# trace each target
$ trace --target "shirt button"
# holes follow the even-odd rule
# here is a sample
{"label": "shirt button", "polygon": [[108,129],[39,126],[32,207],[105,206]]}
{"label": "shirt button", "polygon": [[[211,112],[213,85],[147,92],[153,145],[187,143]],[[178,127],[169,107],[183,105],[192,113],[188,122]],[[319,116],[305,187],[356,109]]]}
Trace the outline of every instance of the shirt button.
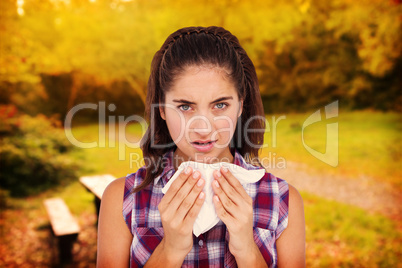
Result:
{"label": "shirt button", "polygon": [[204,243],[203,240],[199,240],[198,245],[199,243],[200,248],[201,246],[202,248]]}

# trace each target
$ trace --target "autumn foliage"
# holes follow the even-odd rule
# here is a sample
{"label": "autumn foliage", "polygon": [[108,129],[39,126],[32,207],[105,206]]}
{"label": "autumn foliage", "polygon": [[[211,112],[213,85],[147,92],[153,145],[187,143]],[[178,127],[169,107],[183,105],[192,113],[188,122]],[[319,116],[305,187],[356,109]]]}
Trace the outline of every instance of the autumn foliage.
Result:
{"label": "autumn foliage", "polygon": [[308,0],[275,1],[271,0],[202,1],[178,0],[172,1],[160,0],[154,1],[70,0],[24,1],[6,0],[1,2],[0,85],[0,103],[14,103],[19,109],[32,114],[42,113],[63,115],[76,104],[104,100],[115,103],[119,114],[142,114],[151,59],[168,34],[181,27],[192,25],[217,25],[225,27],[237,35],[257,67],[266,112],[303,111],[327,103],[335,99],[340,100],[341,106],[351,109],[371,108],[385,110],[401,110],[401,97],[399,93],[401,58],[401,1],[362,0],[358,1],[342,0],[330,1]]}

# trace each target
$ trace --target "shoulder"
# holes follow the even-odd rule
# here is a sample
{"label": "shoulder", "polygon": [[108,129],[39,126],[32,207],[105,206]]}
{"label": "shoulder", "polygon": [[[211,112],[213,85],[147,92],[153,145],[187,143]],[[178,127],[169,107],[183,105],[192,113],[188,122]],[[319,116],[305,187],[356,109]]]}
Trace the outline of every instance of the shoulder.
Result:
{"label": "shoulder", "polygon": [[130,231],[126,226],[125,220],[122,214],[123,200],[123,196],[125,181],[125,177],[113,181],[108,185],[103,194],[100,209],[98,225],[98,242],[97,267],[123,267],[128,263],[130,251],[129,250],[132,238]]}
{"label": "shoulder", "polygon": [[289,185],[289,191],[288,218],[289,216],[288,225],[289,229],[297,229],[301,230],[302,229],[304,230],[305,223],[304,216],[304,207],[303,200],[300,194],[296,188],[291,185]]}
{"label": "shoulder", "polygon": [[119,226],[123,226],[124,220],[122,213],[123,205],[123,201],[125,181],[125,177],[123,177],[115,180],[110,183],[105,190],[102,196],[100,211],[99,220],[100,226],[107,224],[112,226],[116,224]]}
{"label": "shoulder", "polygon": [[116,191],[120,189],[125,186],[126,177],[121,177],[119,178],[114,180],[109,184],[105,190],[105,191],[112,192]]}
{"label": "shoulder", "polygon": [[[121,203],[122,205],[125,186],[126,177],[121,177],[111,182],[106,188],[102,196],[102,201],[105,201],[102,203],[111,203],[109,202],[117,203]],[[117,198],[117,197],[121,197],[122,198]]]}
{"label": "shoulder", "polygon": [[113,202],[114,204],[119,203],[123,203],[123,198],[127,196],[131,192],[133,188],[137,186],[142,182],[145,177],[145,173],[146,169],[142,166],[136,173],[129,174],[125,177],[118,178],[110,183],[106,188],[103,194],[102,199],[108,202]]}
{"label": "shoulder", "polygon": [[295,187],[289,185],[289,201],[288,224],[287,228],[283,232],[280,236],[277,241],[278,259],[278,266],[293,267],[305,267],[305,228],[304,209],[302,197]]}
{"label": "shoulder", "polygon": [[303,205],[303,200],[298,190],[293,186],[289,184],[288,183],[289,191],[289,210],[295,210],[295,212],[297,212],[301,210],[303,210],[304,204]]}

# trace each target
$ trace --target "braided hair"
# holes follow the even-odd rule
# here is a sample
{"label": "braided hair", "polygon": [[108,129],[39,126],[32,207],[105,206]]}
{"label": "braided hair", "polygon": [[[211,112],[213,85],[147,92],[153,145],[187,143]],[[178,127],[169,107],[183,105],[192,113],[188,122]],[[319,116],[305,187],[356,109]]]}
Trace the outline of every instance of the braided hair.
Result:
{"label": "braided hair", "polygon": [[[165,103],[165,95],[171,88],[175,79],[188,67],[195,66],[210,65],[223,68],[229,71],[229,76],[236,88],[239,99],[243,100],[243,113],[238,119],[237,125],[230,145],[230,149],[235,149],[244,157],[247,162],[261,166],[258,157],[258,152],[263,143],[265,126],[264,113],[255,67],[245,51],[241,46],[238,39],[228,31],[221,27],[212,26],[210,27],[188,27],[180,29],[170,35],[154,56],[151,66],[151,71],[148,83],[145,114],[150,124],[141,142],[141,147],[146,165],[146,173],[144,181],[133,191],[136,192],[147,187],[163,170],[163,164],[161,159],[165,153],[176,146],[170,136],[166,123],[162,118],[159,112],[159,104]],[[254,130],[245,137],[241,135],[245,125]]]}

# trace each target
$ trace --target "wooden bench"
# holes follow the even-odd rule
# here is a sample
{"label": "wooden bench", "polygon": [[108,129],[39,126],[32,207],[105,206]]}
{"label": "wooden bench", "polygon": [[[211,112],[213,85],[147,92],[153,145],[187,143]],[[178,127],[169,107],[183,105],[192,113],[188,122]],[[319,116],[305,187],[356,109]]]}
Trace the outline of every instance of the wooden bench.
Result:
{"label": "wooden bench", "polygon": [[94,200],[97,214],[99,217],[100,204],[102,197],[103,193],[108,185],[114,180],[116,179],[115,177],[109,174],[103,174],[105,175],[84,176],[79,178],[80,183],[89,191],[93,193],[95,197]]}
{"label": "wooden bench", "polygon": [[77,221],[73,216],[64,201],[60,198],[53,198],[44,200],[44,204],[48,214],[54,235],[58,238],[58,242],[59,258],[61,263],[66,263],[71,262],[72,258],[72,247],[77,238],[80,228]]}

